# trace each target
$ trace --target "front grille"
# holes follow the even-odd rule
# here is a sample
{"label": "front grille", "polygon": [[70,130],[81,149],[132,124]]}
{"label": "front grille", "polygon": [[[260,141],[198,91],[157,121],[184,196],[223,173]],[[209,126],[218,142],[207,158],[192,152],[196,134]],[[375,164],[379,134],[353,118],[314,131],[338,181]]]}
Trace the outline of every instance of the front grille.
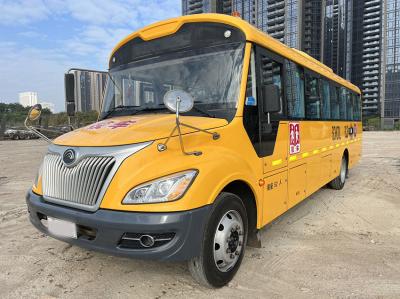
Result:
{"label": "front grille", "polygon": [[71,167],[65,166],[59,154],[48,153],[44,158],[42,170],[42,184],[44,197],[58,200],[62,204],[63,200],[67,204],[77,204],[92,207],[96,205],[99,195],[108,176],[115,162],[114,157],[100,156],[90,156],[82,158],[75,166]]}

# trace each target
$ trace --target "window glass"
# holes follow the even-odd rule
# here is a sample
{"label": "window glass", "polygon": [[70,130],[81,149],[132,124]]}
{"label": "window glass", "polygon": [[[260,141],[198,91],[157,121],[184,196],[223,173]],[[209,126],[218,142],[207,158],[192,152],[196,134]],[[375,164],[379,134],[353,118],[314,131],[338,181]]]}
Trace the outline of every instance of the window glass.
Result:
{"label": "window glass", "polygon": [[353,111],[354,105],[353,100],[354,102],[354,96],[352,92],[348,91],[347,90],[346,99],[346,104],[347,120],[351,120],[350,121],[354,119],[354,116]]}
{"label": "window glass", "polygon": [[253,76],[256,74],[255,69],[254,52],[252,52],[250,65],[248,73],[247,85],[246,92],[246,100],[244,108],[243,119],[244,126],[251,142],[256,152],[259,153],[260,151],[260,146],[259,123],[259,105],[261,104],[256,101],[257,95],[253,91],[257,90],[254,85],[256,80],[253,80]]}
{"label": "window glass", "polygon": [[354,120],[359,121],[361,120],[361,96],[357,94],[353,94],[354,98],[354,102],[353,100],[354,106]]}
{"label": "window glass", "polygon": [[282,80],[283,68],[282,64],[272,59],[266,55],[260,55],[261,77],[261,86],[266,85],[273,84],[279,87],[280,95],[281,107],[281,111],[275,113],[271,113],[271,119],[280,119],[286,116],[286,112],[285,114],[286,109],[284,104],[284,100],[282,84]]}
{"label": "window glass", "polygon": [[[260,138],[259,157],[265,157],[273,154],[280,120],[282,119],[286,119],[286,113],[287,109],[284,101],[283,80],[283,64],[278,61],[284,61],[281,57],[262,48],[256,48],[257,57],[256,61],[257,77],[257,83],[260,83],[260,86],[257,86],[257,91],[259,103],[262,103],[264,99],[263,97],[262,86],[267,85],[274,85],[278,87],[279,91],[281,106],[281,112],[265,114],[263,110],[260,116]],[[260,110],[264,109],[262,104],[259,105]]]}
{"label": "window glass", "polygon": [[338,95],[338,88],[334,85],[331,82],[330,84],[330,90],[331,112],[331,119],[334,120],[339,120],[340,118],[340,107]]}
{"label": "window glass", "polygon": [[339,98],[340,110],[340,119],[342,120],[346,120],[347,118],[346,108],[347,100],[347,90],[343,87],[341,87],[340,90]]}
{"label": "window glass", "polygon": [[310,74],[305,73],[305,91],[306,113],[306,118],[309,119],[320,119],[321,117],[321,102],[319,86],[319,79]]}
{"label": "window glass", "polygon": [[288,114],[289,118],[294,118],[296,119],[301,118],[305,118],[304,88],[304,76],[302,68],[296,64],[290,61],[286,61],[286,85],[285,83],[286,90],[286,94],[288,109]]}
{"label": "window glass", "polygon": [[327,80],[323,79],[321,79],[322,85],[322,101],[323,105],[322,112],[322,119],[328,120],[331,119],[331,108],[330,89],[329,83]]}

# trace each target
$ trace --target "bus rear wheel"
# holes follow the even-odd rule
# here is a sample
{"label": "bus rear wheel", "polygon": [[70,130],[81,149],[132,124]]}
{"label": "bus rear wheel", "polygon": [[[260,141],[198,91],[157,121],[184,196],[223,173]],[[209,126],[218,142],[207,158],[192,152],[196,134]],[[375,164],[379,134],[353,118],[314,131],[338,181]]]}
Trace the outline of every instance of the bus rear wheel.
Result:
{"label": "bus rear wheel", "polygon": [[343,155],[341,162],[340,173],[339,171],[339,176],[337,177],[329,183],[329,187],[333,188],[331,189],[339,190],[343,189],[344,185],[345,185],[346,177],[348,173],[348,162],[346,156]]}
{"label": "bus rear wheel", "polygon": [[244,255],[244,251],[247,240],[248,222],[246,210],[240,198],[234,194],[223,192],[217,198],[215,202],[205,229],[201,252],[200,256],[191,259],[188,264],[189,270],[196,281],[202,285],[211,288],[219,288],[230,282],[239,268]]}

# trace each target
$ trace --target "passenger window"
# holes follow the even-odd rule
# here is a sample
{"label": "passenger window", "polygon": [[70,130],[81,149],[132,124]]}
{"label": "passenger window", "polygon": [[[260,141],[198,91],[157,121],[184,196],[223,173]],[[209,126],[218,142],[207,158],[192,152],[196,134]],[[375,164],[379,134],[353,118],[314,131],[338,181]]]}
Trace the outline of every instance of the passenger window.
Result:
{"label": "passenger window", "polygon": [[331,108],[330,89],[329,83],[327,80],[323,79],[321,80],[322,84],[322,101],[323,105],[322,110],[322,119],[329,120],[331,119]]}
{"label": "passenger window", "polygon": [[347,118],[347,114],[346,110],[347,104],[347,90],[343,87],[341,87],[340,90],[339,100],[340,106],[340,119],[342,120],[346,120]]}
{"label": "passenger window", "polygon": [[354,95],[353,93],[348,91],[347,94],[347,105],[346,109],[347,113],[347,120],[348,120],[352,121],[354,118],[354,110],[353,112],[354,106]]}
{"label": "passenger window", "polygon": [[354,120],[356,121],[360,121],[361,119],[361,99],[360,95],[356,94],[353,94],[354,100],[353,99],[354,109]]}
{"label": "passenger window", "polygon": [[331,83],[330,84],[330,92],[331,110],[331,119],[334,120],[340,120],[340,104],[338,96],[338,88]]}
{"label": "passenger window", "polygon": [[288,113],[289,119],[304,119],[305,117],[304,89],[304,76],[303,69],[293,62],[291,61],[286,61],[286,82],[285,86],[288,109]]}
{"label": "passenger window", "polygon": [[[262,48],[257,48],[257,54],[256,64],[257,74],[257,95],[260,111],[260,134],[261,132],[260,140],[261,142],[260,147],[259,156],[265,157],[273,154],[280,120],[286,118],[286,107],[284,99],[283,82],[283,58]],[[265,114],[262,110],[263,96],[261,86],[270,84],[275,85],[279,87],[279,91],[281,104],[281,112]]]}
{"label": "passenger window", "polygon": [[261,66],[260,74],[261,87],[263,85],[273,84],[279,87],[280,93],[281,111],[271,114],[271,119],[281,119],[285,117],[285,110],[283,98],[282,77],[283,72],[283,68],[282,64],[272,59],[266,55],[260,55],[260,68]]}
{"label": "passenger window", "polygon": [[256,90],[254,85],[256,80],[253,80],[255,63],[253,60],[254,58],[254,52],[252,52],[251,62],[249,68],[247,80],[246,93],[246,98],[243,115],[243,123],[250,140],[257,154],[260,152],[260,148],[259,113],[259,104],[257,100],[257,95],[252,92]]}
{"label": "passenger window", "polygon": [[306,73],[305,78],[305,93],[306,111],[306,115],[307,119],[314,119],[316,120],[321,118],[321,102],[319,86],[319,79],[316,77],[310,74]]}

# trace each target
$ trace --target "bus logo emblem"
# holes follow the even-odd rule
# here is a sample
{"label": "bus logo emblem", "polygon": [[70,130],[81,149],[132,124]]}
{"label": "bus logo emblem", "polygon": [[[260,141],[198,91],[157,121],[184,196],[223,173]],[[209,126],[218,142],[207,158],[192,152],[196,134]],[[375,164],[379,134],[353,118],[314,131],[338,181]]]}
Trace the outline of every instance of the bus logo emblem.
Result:
{"label": "bus logo emblem", "polygon": [[76,154],[74,150],[72,149],[68,149],[64,152],[63,157],[63,161],[66,166],[70,165],[74,163],[76,158]]}
{"label": "bus logo emblem", "polygon": [[290,155],[299,153],[301,149],[300,144],[300,124],[297,122],[292,122],[290,123],[289,124],[290,149]]}

